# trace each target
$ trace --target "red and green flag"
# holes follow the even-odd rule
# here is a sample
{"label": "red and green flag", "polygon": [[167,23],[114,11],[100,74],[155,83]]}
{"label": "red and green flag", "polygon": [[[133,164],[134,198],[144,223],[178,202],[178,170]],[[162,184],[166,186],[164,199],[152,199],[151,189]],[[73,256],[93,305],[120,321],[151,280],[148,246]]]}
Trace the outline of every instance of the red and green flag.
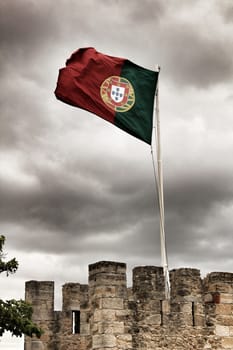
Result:
{"label": "red and green flag", "polygon": [[154,97],[158,78],[158,72],[143,68],[128,60],[123,58],[109,56],[98,52],[93,48],[82,48],[73,53],[70,58],[66,61],[66,67],[60,69],[55,94],[58,99],[66,103],[86,110],[110,122],[130,134],[150,144],[152,136],[153,120]]}

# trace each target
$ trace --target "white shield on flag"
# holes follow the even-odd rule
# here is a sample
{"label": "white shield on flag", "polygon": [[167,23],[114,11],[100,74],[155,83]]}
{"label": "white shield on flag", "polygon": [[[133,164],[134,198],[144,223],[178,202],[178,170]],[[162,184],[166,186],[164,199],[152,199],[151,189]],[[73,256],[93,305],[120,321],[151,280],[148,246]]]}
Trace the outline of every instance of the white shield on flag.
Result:
{"label": "white shield on flag", "polygon": [[124,97],[125,92],[125,88],[120,86],[112,85],[111,88],[111,96],[112,100],[118,103],[122,101]]}

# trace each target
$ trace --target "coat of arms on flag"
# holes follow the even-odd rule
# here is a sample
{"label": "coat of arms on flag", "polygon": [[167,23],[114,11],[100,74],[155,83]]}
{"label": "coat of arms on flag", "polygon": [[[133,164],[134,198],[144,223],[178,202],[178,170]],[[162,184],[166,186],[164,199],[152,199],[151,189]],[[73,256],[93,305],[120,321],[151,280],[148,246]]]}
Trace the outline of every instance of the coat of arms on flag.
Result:
{"label": "coat of arms on flag", "polygon": [[113,85],[111,87],[111,94],[110,94],[112,99],[117,103],[121,103],[123,99],[125,96],[125,92],[126,88],[121,86]]}
{"label": "coat of arms on flag", "polygon": [[133,87],[131,83],[125,78],[118,76],[112,76],[106,79],[105,79],[100,88],[100,92],[102,99],[107,106],[111,109],[118,112],[125,112],[132,108],[134,104],[135,100],[135,95]]}

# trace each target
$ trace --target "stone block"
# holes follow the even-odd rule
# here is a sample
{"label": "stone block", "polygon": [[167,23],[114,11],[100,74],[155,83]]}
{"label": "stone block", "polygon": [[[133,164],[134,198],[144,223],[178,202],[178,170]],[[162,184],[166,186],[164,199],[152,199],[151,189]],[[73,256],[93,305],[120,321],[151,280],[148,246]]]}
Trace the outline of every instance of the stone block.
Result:
{"label": "stone block", "polygon": [[101,322],[103,323],[99,323],[98,328],[98,332],[104,334],[102,333],[109,334],[123,334],[124,332],[124,323],[122,322]]}
{"label": "stone block", "polygon": [[225,326],[233,326],[233,317],[231,316],[226,316],[218,315],[217,320],[217,324],[219,324]]}
{"label": "stone block", "polygon": [[205,325],[205,317],[204,315],[196,314],[194,318],[194,320],[195,326],[200,327],[204,327]]}
{"label": "stone block", "polygon": [[122,321],[129,316],[129,310],[128,310],[122,309],[124,310],[116,310],[115,313],[117,321]]}
{"label": "stone block", "polygon": [[208,293],[204,295],[204,302],[207,303],[212,303],[213,302],[213,298],[212,293]]}
{"label": "stone block", "polygon": [[216,325],[215,332],[215,333],[217,336],[226,337],[226,336],[228,337],[230,335],[230,331],[228,326]]}
{"label": "stone block", "polygon": [[170,302],[167,300],[163,300],[162,303],[162,312],[165,313],[169,313],[170,311]]}
{"label": "stone block", "polygon": [[80,315],[80,322],[82,323],[86,323],[88,320],[88,313],[86,312],[81,312]]}
{"label": "stone block", "polygon": [[125,327],[124,326],[124,322],[114,322],[112,327],[113,329],[113,333],[116,334],[123,334],[124,332]]}
{"label": "stone block", "polygon": [[132,335],[130,334],[122,334],[124,335],[119,335],[117,336],[117,340],[120,340],[126,342],[131,342],[132,340]]}
{"label": "stone block", "polygon": [[31,346],[31,350],[44,350],[45,348],[42,342],[38,340],[32,340]]}
{"label": "stone block", "polygon": [[222,339],[222,345],[223,349],[228,349],[232,350],[233,348],[233,337],[226,337]]}
{"label": "stone block", "polygon": [[94,288],[94,293],[95,297],[114,297],[116,293],[116,287],[114,286],[96,286],[98,287]]}
{"label": "stone block", "polygon": [[99,310],[95,310],[94,313],[93,321],[96,322],[106,321],[110,321],[112,322],[116,320],[116,315],[114,310],[100,309]]}
{"label": "stone block", "polygon": [[233,308],[232,304],[217,304],[215,310],[216,314],[227,315],[229,315],[233,314]]}
{"label": "stone block", "polygon": [[181,313],[182,317],[180,317],[181,322],[182,320],[181,324],[191,326],[193,325],[193,318],[192,314],[188,313],[190,312],[186,312],[182,314]]}
{"label": "stone block", "polygon": [[122,310],[123,308],[123,299],[121,298],[104,298],[100,301],[102,301],[102,308],[105,309],[115,309]]}
{"label": "stone block", "polygon": [[129,334],[123,334],[125,335],[121,335],[117,336],[117,347],[118,349],[127,350],[132,349],[132,336]]}
{"label": "stone block", "polygon": [[99,330],[99,323],[93,323],[91,327],[91,333],[92,335],[97,334],[98,334]]}
{"label": "stone block", "polygon": [[222,283],[215,283],[208,286],[208,291],[211,292],[215,292],[228,293],[232,293],[232,289],[231,285],[226,284]]}
{"label": "stone block", "polygon": [[233,302],[233,294],[223,293],[221,293],[220,296],[220,303],[225,304],[232,304]]}
{"label": "stone block", "polygon": [[96,310],[94,310],[93,315],[93,322],[100,322],[102,318],[102,310],[100,309]]}
{"label": "stone block", "polygon": [[90,324],[86,323],[82,324],[80,324],[80,333],[83,335],[89,335],[90,333]]}
{"label": "stone block", "polygon": [[89,265],[89,276],[95,275],[97,273],[108,273],[119,274],[123,273],[123,275],[126,271],[126,263],[107,261],[99,261],[99,262],[92,264]]}
{"label": "stone block", "polygon": [[197,314],[203,314],[204,312],[204,308],[203,304],[199,303],[194,303],[194,312]]}
{"label": "stone block", "polygon": [[154,314],[156,315],[151,315],[146,318],[144,322],[145,324],[152,325],[161,325],[161,315],[159,314]]}
{"label": "stone block", "polygon": [[113,275],[108,274],[108,275],[103,274],[102,276],[101,274],[95,277],[97,278],[94,279],[90,279],[89,282],[90,288],[92,288],[98,286],[122,286],[122,285],[126,287],[126,276],[122,274],[121,275],[117,275],[111,274]]}
{"label": "stone block", "polygon": [[93,335],[92,340],[92,347],[93,349],[102,348],[103,346],[103,340],[102,335]]}
{"label": "stone block", "polygon": [[95,349],[103,348],[108,347],[106,348],[111,348],[115,347],[117,343],[116,338],[114,335],[110,334],[105,334],[101,335],[94,335],[92,339],[92,348]]}
{"label": "stone block", "polygon": [[181,307],[180,309],[182,313],[186,313],[191,314],[192,312],[192,303],[183,303],[182,302]]}

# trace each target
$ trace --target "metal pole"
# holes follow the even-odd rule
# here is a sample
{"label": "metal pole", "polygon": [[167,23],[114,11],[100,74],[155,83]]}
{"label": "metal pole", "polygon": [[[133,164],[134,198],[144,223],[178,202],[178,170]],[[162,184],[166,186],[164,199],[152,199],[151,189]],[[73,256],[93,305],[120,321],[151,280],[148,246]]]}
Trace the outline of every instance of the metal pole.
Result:
{"label": "metal pole", "polygon": [[[155,178],[157,186],[159,206],[160,222],[160,232],[161,254],[161,263],[163,267],[165,283],[165,295],[166,299],[170,299],[170,286],[169,275],[168,262],[166,244],[165,232],[164,223],[164,204],[163,181],[163,170],[162,166],[161,145],[160,126],[159,93],[159,76],[158,79],[156,93],[156,98],[155,119],[154,123],[153,128],[155,135],[156,140],[157,162],[157,178],[156,176],[155,165],[153,153],[153,149],[151,146]],[[159,70],[160,72],[160,67]]]}

